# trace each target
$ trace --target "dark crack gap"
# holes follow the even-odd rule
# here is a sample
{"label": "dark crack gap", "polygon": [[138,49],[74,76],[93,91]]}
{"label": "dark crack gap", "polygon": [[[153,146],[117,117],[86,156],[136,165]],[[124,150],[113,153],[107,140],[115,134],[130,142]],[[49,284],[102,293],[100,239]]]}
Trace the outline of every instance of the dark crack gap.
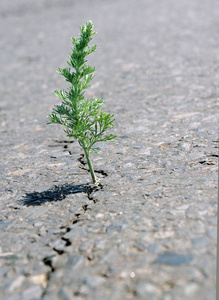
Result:
{"label": "dark crack gap", "polygon": [[65,247],[68,247],[72,244],[70,240],[63,237],[61,237],[61,240],[65,241],[66,245],[65,243]]}
{"label": "dark crack gap", "polygon": [[86,164],[84,157],[84,154],[80,154],[80,158],[79,156],[78,160],[84,167]]}
{"label": "dark crack gap", "polygon": [[[71,227],[67,226],[62,226],[62,229],[66,229],[64,233],[63,231],[59,238],[64,241],[65,241],[65,245],[63,249],[57,249],[56,247],[52,248],[56,253],[56,255],[49,256],[44,258],[42,261],[45,265],[49,267],[50,269],[46,274],[47,281],[46,286],[43,290],[42,293],[42,297],[45,296],[50,283],[50,279],[52,275],[56,270],[55,266],[54,265],[54,259],[59,256],[60,256],[67,252],[65,251],[65,247],[68,247],[72,245],[72,243],[69,239],[64,237],[64,236],[67,232],[71,231]],[[102,189],[103,189],[104,185],[100,184],[96,186],[90,184],[87,184],[83,185],[77,186],[77,188],[82,188],[82,192],[86,194],[88,199],[93,201],[93,204],[97,202],[92,195],[95,190],[95,192]],[[63,191],[63,186],[55,187],[55,197],[56,201],[59,200],[63,200],[66,196],[67,194],[72,193],[72,185],[71,187],[68,185],[64,185],[64,189]],[[80,219],[89,209],[90,211],[89,204],[86,204],[82,206],[84,213],[80,214],[81,213],[75,214],[74,218],[68,223],[72,224],[76,224],[81,221]],[[47,200],[48,195],[45,193],[46,191],[42,193],[32,193],[29,196],[35,197],[35,195],[38,202],[41,196],[46,197]],[[33,202],[31,201],[30,205],[33,205]],[[34,204],[37,205],[41,205],[37,202],[39,204]],[[26,200],[28,199],[27,197]]]}
{"label": "dark crack gap", "polygon": [[103,170],[95,170],[95,172],[103,175],[103,177],[107,177],[109,175]]}
{"label": "dark crack gap", "polygon": [[46,293],[50,280],[51,277],[53,272],[55,272],[55,267],[54,269],[52,261],[55,256],[49,256],[47,257],[46,257],[42,260],[44,264],[50,268],[50,269],[46,274],[46,285],[42,291],[41,298],[46,295]]}
{"label": "dark crack gap", "polygon": [[[21,200],[24,205],[31,206],[41,205],[46,202],[61,201],[65,199],[69,194],[79,193],[83,192],[89,200],[93,201],[93,203],[97,203],[97,201],[94,197],[93,193],[104,188],[104,185],[100,183],[98,186],[92,184],[88,183],[79,185],[72,184],[56,185],[51,188],[47,190],[42,192],[38,192],[26,193],[24,198]],[[56,253],[56,255],[46,257],[42,260],[44,264],[50,267],[50,269],[46,275],[47,280],[47,284],[42,293],[42,297],[45,295],[47,290],[50,283],[50,279],[52,275],[56,270],[54,266],[54,261],[55,257],[59,256],[65,253],[65,247],[68,247],[72,245],[72,242],[68,239],[63,237],[67,232],[71,231],[71,227],[67,226],[62,226],[62,229],[66,229],[64,233],[63,231],[59,238],[64,241],[65,241],[65,245],[63,249],[52,248]],[[81,206],[83,210],[82,215],[81,213],[75,214],[73,220],[68,221],[71,224],[76,224],[81,221],[81,216],[87,213],[85,212],[90,211],[89,204],[85,204]],[[81,168],[83,168],[88,172],[90,171],[85,168],[86,163],[84,157],[82,153],[78,160],[81,164]],[[98,173],[105,177],[109,175],[103,170],[94,170]],[[68,150],[68,145],[64,145],[64,150]]]}
{"label": "dark crack gap", "polygon": [[[80,154],[80,158],[79,156],[78,161],[80,162],[81,166],[78,166],[82,169],[88,172],[89,172],[89,169],[86,167],[84,167],[88,165],[87,164],[85,160],[85,156],[84,154]],[[108,173],[103,170],[94,169],[94,172],[102,175],[103,178],[108,176]]]}

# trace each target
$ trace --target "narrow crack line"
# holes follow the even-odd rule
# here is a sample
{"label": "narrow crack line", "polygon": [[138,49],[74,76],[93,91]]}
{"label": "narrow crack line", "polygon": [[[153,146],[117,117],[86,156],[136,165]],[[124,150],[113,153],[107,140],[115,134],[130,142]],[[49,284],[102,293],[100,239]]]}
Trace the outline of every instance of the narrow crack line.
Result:
{"label": "narrow crack line", "polygon": [[[79,165],[79,169],[80,168],[88,172],[89,172],[89,170],[86,166],[87,164],[85,160],[85,156],[84,154],[80,154],[80,158],[79,156],[78,161],[79,161],[81,165]],[[101,174],[103,177],[107,177],[108,175],[108,173],[103,170],[100,170],[94,169],[94,172],[97,173]]]}
{"label": "narrow crack line", "polygon": [[218,157],[219,155],[217,154],[211,154],[206,156],[210,157]]}
{"label": "narrow crack line", "polygon": [[88,188],[87,192],[87,196],[89,200],[93,201],[93,203],[97,203],[97,200],[94,198],[93,193],[99,190],[102,190],[104,187],[104,185],[100,183],[99,184],[98,186]]}
{"label": "narrow crack line", "polygon": [[60,249],[56,249],[54,246],[53,250],[59,254],[57,255],[63,255],[61,254],[65,253],[65,251]]}
{"label": "narrow crack line", "polygon": [[[66,242],[65,247],[68,247],[72,244],[70,240],[66,238],[62,237],[61,236],[61,240],[65,241]],[[64,249],[63,252],[65,252]]]}
{"label": "narrow crack line", "polygon": [[85,213],[87,210],[90,210],[90,207],[89,209],[87,204],[83,205],[82,207]]}
{"label": "narrow crack line", "polygon": [[60,144],[65,144],[64,147],[65,148],[69,147],[68,146],[68,144],[74,143],[73,139],[72,141],[70,140],[53,140],[52,142],[54,143],[49,144],[48,147],[53,147],[51,148],[56,147],[60,147]]}
{"label": "narrow crack line", "polygon": [[45,257],[43,260],[43,263],[51,268],[51,272],[49,273],[54,272],[55,269],[54,268],[52,265],[52,256],[47,256],[49,257]]}
{"label": "narrow crack line", "polygon": [[101,174],[105,177],[109,176],[108,175],[104,170],[95,170],[96,173],[100,173]]}
{"label": "narrow crack line", "polygon": [[66,144],[70,144],[75,142],[72,140],[56,140],[54,141],[61,144],[65,143]]}
{"label": "narrow crack line", "polygon": [[52,258],[55,256],[49,256],[47,257],[46,257],[42,260],[44,264],[50,268],[50,269],[46,274],[46,284],[42,291],[41,298],[46,295],[46,293],[51,277],[53,272],[55,272],[55,269],[52,264]]}
{"label": "narrow crack line", "polygon": [[88,172],[89,174],[89,170],[86,168],[80,165],[79,164],[79,168]]}
{"label": "narrow crack line", "polygon": [[200,164],[207,165],[214,165],[216,164],[211,161],[203,160],[204,161],[199,161]]}
{"label": "narrow crack line", "polygon": [[80,154],[80,158],[79,156],[78,160],[84,167],[86,164],[86,163],[84,159],[85,155],[84,157],[84,154]]}
{"label": "narrow crack line", "polygon": [[[98,186],[87,184],[76,186],[67,185],[61,186],[55,186],[51,192],[51,190],[40,193],[35,192],[30,195],[32,199],[31,203],[33,206],[33,200],[38,200],[40,203],[41,198],[48,198],[49,196],[54,200],[62,200],[69,194],[73,194],[77,192],[83,192],[89,200],[93,201],[94,204],[97,203],[97,199],[94,198],[93,193],[103,189],[104,185],[100,183]],[[67,238],[64,237],[67,232],[71,231],[71,228],[72,224],[75,224],[81,221],[81,219],[86,212],[90,210],[89,204],[85,204],[80,207],[83,209],[83,213],[76,213],[73,218],[69,223],[71,226],[62,226],[62,229],[67,229],[58,237],[65,242],[64,248],[60,249],[55,247],[51,248],[56,252],[56,255],[48,256],[42,260],[45,265],[50,267],[50,270],[46,273],[47,282],[46,286],[42,292],[42,297],[46,295],[46,292],[50,283],[51,276],[56,270],[54,263],[54,258],[61,255],[65,253],[65,247],[71,246],[72,242]],[[85,167],[86,163],[84,159],[84,154],[81,154],[78,160],[82,166],[79,166],[89,172]],[[97,173],[101,173],[104,176],[109,176],[106,172],[102,170],[96,170]],[[63,148],[68,150],[68,146],[66,144]],[[53,191],[52,198],[49,194]]]}
{"label": "narrow crack line", "polygon": [[85,157],[84,154],[80,154],[80,157],[78,158],[79,164],[80,162],[79,168],[83,170],[84,170],[89,173],[89,169],[85,167],[86,165],[86,163],[84,157]]}
{"label": "narrow crack line", "polygon": [[[68,247],[72,245],[72,243],[69,239],[64,237],[67,232],[71,231],[71,227],[68,225],[65,226],[62,226],[61,230],[62,229],[66,229],[65,231],[61,233],[59,238],[64,241],[65,241],[65,245],[63,249],[58,249],[55,247],[51,248],[56,252],[56,255],[51,255],[46,257],[42,260],[45,265],[49,267],[50,267],[50,269],[46,274],[47,281],[45,287],[42,291],[42,297],[46,295],[48,287],[49,287],[51,276],[52,278],[52,273],[56,272],[56,268],[54,265],[54,261],[55,257],[61,256],[62,254],[66,253],[65,248],[66,247]],[[105,187],[101,184],[97,185],[99,186],[83,185],[84,190],[83,191],[89,200],[93,201],[93,203],[97,203],[97,201],[93,196],[93,192],[95,192],[104,188]],[[82,204],[83,213],[76,213],[74,218],[68,223],[73,224],[75,224],[81,221],[80,217],[81,218],[88,211],[92,209],[90,207],[89,209],[89,204],[84,204],[83,206]]]}

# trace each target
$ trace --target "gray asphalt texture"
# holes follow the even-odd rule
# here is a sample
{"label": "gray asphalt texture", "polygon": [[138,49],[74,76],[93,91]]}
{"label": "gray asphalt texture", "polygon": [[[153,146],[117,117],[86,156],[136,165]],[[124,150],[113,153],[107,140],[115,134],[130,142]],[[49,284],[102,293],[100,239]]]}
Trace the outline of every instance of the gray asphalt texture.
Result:
{"label": "gray asphalt texture", "polygon": [[[217,184],[218,149],[219,31],[219,2],[211,0],[167,0],[163,1],[149,0],[76,1],[40,0],[36,1],[13,0],[0,2],[0,88],[1,160],[0,177],[1,181],[0,264],[0,300],[66,300],[75,299],[110,300],[139,299],[148,300],[215,299],[216,274]],[[102,97],[106,100],[104,110],[115,114],[115,127],[111,132],[118,135],[115,142],[100,143],[101,155],[92,155],[93,166],[103,185],[96,189],[90,182],[90,176],[80,145],[66,137],[62,127],[46,123],[54,105],[60,103],[53,91],[68,86],[63,78],[56,72],[57,68],[67,66],[66,61],[71,50],[71,36],[78,36],[80,26],[91,19],[98,32],[92,41],[101,48],[88,58],[88,63],[96,68],[96,75],[86,97]]]}

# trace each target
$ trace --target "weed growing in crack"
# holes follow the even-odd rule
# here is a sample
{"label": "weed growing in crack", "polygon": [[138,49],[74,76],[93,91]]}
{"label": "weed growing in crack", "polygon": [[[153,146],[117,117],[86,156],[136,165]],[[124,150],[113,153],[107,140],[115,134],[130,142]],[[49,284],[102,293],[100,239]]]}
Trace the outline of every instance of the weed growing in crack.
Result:
{"label": "weed growing in crack", "polygon": [[72,42],[74,47],[67,63],[69,64],[70,68],[59,68],[57,71],[71,84],[68,90],[55,91],[55,93],[62,101],[62,105],[55,105],[52,114],[48,115],[50,121],[46,124],[60,124],[66,127],[65,131],[68,137],[76,139],[81,147],[83,148],[93,183],[97,185],[99,182],[96,177],[93,168],[90,158],[90,153],[93,152],[98,153],[99,148],[94,146],[97,142],[113,140],[116,136],[112,134],[106,134],[107,129],[114,127],[113,123],[115,119],[113,114],[107,113],[101,109],[103,103],[103,99],[97,99],[93,98],[89,99],[85,99],[84,90],[90,87],[90,82],[94,76],[95,67],[88,66],[87,63],[86,56],[97,50],[97,44],[91,47],[87,46],[92,39],[92,35],[96,33],[93,29],[93,24],[91,20],[80,27],[80,38],[72,38]]}

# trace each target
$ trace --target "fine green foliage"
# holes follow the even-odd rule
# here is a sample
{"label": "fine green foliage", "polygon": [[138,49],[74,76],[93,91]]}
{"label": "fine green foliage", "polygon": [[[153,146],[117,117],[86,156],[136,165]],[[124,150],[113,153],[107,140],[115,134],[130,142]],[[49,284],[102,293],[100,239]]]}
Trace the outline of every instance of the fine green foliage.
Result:
{"label": "fine green foliage", "polygon": [[50,121],[46,124],[60,124],[66,127],[65,131],[68,137],[76,139],[81,147],[83,148],[87,160],[93,183],[98,184],[90,159],[90,152],[97,152],[99,148],[94,145],[99,142],[112,140],[116,137],[115,135],[106,133],[107,129],[114,127],[113,123],[115,119],[113,114],[107,113],[101,109],[103,103],[103,99],[97,99],[93,98],[89,99],[85,99],[85,90],[90,86],[90,82],[94,76],[95,67],[88,66],[85,58],[90,54],[97,50],[97,44],[91,47],[87,46],[92,39],[92,35],[96,33],[93,29],[93,25],[92,21],[90,21],[80,27],[80,37],[76,38],[72,38],[73,47],[72,52],[67,62],[70,68],[59,68],[56,72],[64,76],[65,80],[70,83],[70,87],[66,90],[55,91],[55,93],[62,101],[62,105],[55,105],[52,114],[48,115]]}

